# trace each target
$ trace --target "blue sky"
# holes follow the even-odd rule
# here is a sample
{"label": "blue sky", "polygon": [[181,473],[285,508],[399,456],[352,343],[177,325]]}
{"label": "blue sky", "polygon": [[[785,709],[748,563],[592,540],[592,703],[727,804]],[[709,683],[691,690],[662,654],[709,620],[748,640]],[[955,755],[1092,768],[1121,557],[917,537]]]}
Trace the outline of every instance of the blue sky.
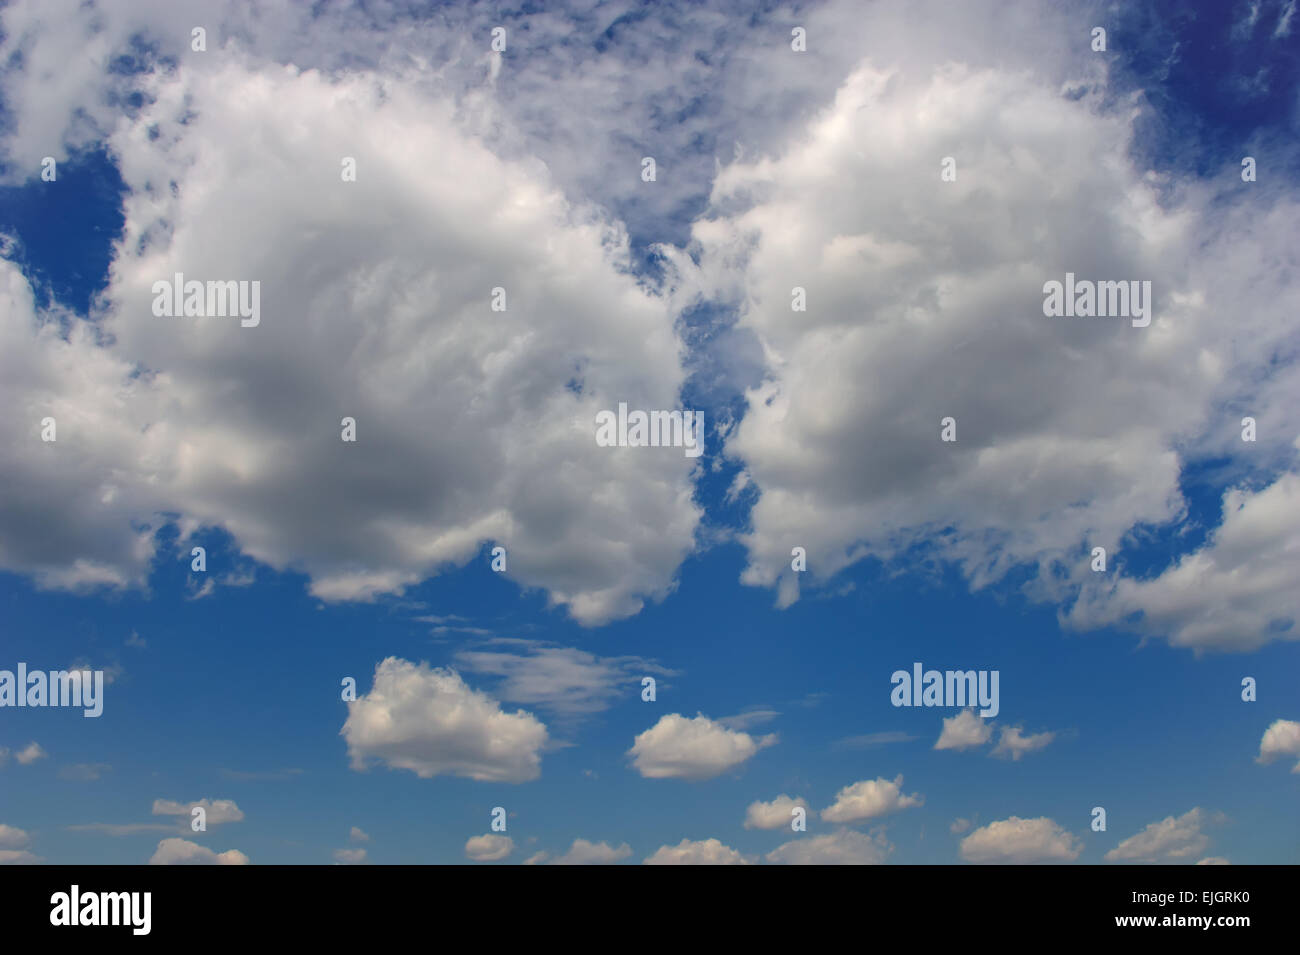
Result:
{"label": "blue sky", "polygon": [[[901,4],[773,6],[746,18],[726,5],[580,5],[568,10],[318,8],[127,4],[112,11],[15,3],[0,12],[0,218],[7,425],[0,520],[1,669],[88,666],[106,673],[103,716],[56,708],[0,708],[0,861],[66,863],[855,862],[1294,863],[1300,860],[1297,603],[1300,538],[1296,244],[1300,54],[1292,1],[1186,9],[1176,4],[984,5],[929,19]],[[1098,279],[1152,279],[1153,324],[1043,317],[1039,287],[1069,270]],[[596,447],[583,422],[616,402],[704,411],[705,450]],[[150,314],[152,282],[186,276],[262,281],[262,325]],[[1000,713],[984,722],[957,707],[893,707],[891,675],[912,666],[1000,673]],[[808,827],[746,825],[779,796],[803,801]],[[209,806],[208,830],[196,833],[166,803]],[[356,445],[338,441],[340,415],[358,418]],[[346,155],[359,156],[357,182],[334,181]],[[941,416],[957,416],[958,442],[939,441]],[[808,288],[808,313],[786,307],[794,285]],[[508,312],[487,309],[495,285],[509,290]],[[1239,439],[1244,414],[1259,420],[1258,441]],[[790,570],[791,546],[807,548],[808,571]],[[808,52],[788,48],[797,25],[808,26]],[[58,418],[58,440],[40,440],[43,415]],[[941,183],[940,158],[952,155],[959,180]],[[1096,544],[1110,555],[1105,574],[1088,567]],[[1241,181],[1241,157],[1257,158],[1258,180]],[[1089,49],[1094,25],[1107,27],[1107,51]],[[496,24],[507,26],[507,51],[489,49]],[[190,571],[192,547],[206,548],[207,571]],[[340,699],[343,678],[354,677],[360,703]]]}

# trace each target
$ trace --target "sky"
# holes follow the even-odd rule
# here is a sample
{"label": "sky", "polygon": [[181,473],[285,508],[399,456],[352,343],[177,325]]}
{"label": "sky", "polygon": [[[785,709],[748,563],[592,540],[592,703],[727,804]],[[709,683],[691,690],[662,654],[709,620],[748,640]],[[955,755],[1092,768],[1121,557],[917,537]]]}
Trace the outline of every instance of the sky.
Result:
{"label": "sky", "polygon": [[[1300,325],[1300,29],[1294,0],[1210,4],[930,2],[476,4],[13,0],[0,11],[0,500],[0,864],[1293,864],[1300,861]],[[18,667],[98,674],[102,708],[15,705]],[[653,448],[601,438],[600,417],[619,409],[690,412],[701,426]],[[1051,315],[1049,283],[1133,282],[1119,315]],[[997,688],[979,701],[909,688],[915,667]],[[192,283],[236,283],[243,312],[201,294],[177,315],[168,306]]]}

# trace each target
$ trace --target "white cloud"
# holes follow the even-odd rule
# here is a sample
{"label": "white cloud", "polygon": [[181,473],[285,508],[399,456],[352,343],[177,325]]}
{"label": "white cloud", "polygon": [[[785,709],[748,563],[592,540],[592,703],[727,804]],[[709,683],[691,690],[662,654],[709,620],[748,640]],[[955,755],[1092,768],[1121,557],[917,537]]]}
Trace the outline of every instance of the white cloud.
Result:
{"label": "white cloud", "polygon": [[847,829],[840,829],[832,833],[813,837],[797,838],[782,845],[765,856],[768,863],[796,865],[876,865],[885,863],[893,848],[881,832],[870,835]]}
{"label": "white cloud", "polygon": [[700,713],[692,719],[675,713],[665,715],[653,726],[635,737],[634,744],[628,753],[640,775],[650,778],[673,778],[700,780],[711,778],[745,762],[761,749],[777,742],[774,734],[756,739],[747,733],[730,730]]}
{"label": "white cloud", "polygon": [[149,861],[149,865],[249,865],[249,859],[244,853],[233,849],[218,853],[210,849],[181,838],[168,838],[161,840],[154,854]]}
{"label": "white cloud", "polygon": [[972,825],[972,821],[964,818],[956,818],[950,826],[950,832],[954,834],[960,834],[969,830]]}
{"label": "white cloud", "polygon": [[354,865],[361,864],[366,860],[367,854],[367,850],[363,848],[343,848],[333,851],[333,857],[337,864]]}
{"label": "white cloud", "polygon": [[990,755],[1017,761],[1024,755],[1046,748],[1056,737],[1055,732],[1044,732],[1036,734],[1024,735],[1022,726],[1009,727],[1004,725],[1000,730],[999,742]]}
{"label": "white cloud", "polygon": [[188,827],[194,808],[203,808],[207,827],[242,821],[246,817],[233,800],[223,799],[213,800],[204,798],[193,802],[179,802],[171,800],[158,799],[153,802],[152,815],[171,815],[184,817],[182,823]]}
{"label": "white cloud", "polygon": [[28,845],[29,841],[28,833],[22,829],[4,824],[0,824],[0,849],[8,850],[23,849]]}
{"label": "white cloud", "polygon": [[0,850],[0,865],[34,865],[40,863],[41,859],[27,850]]}
{"label": "white cloud", "polygon": [[901,790],[903,779],[901,774],[890,781],[882,777],[872,780],[863,780],[844,787],[838,792],[834,803],[820,813],[822,820],[835,823],[849,823],[872,818],[924,804],[924,799],[920,794],[904,795]]}
{"label": "white cloud", "polygon": [[677,846],[664,845],[643,861],[643,865],[744,865],[750,863],[739,852],[725,845],[715,838],[705,840],[695,841],[684,838]]}
{"label": "white cloud", "polygon": [[[584,625],[627,616],[671,591],[677,566],[693,547],[700,511],[692,499],[691,462],[679,449],[599,448],[594,441],[594,413],[622,402],[649,409],[680,407],[681,349],[667,301],[630,275],[627,236],[598,209],[565,199],[539,161],[499,159],[457,123],[455,104],[408,77],[285,69],[231,48],[181,69],[138,75],[146,106],[111,123],[109,142],[127,186],[125,228],[97,324],[73,320],[65,341],[33,311],[30,288],[11,265],[1,277],[5,397],[25,412],[8,417],[0,445],[25,450],[0,460],[9,506],[0,511],[0,564],[50,587],[140,586],[148,572],[161,512],[175,513],[185,534],[205,525],[227,530],[243,554],[275,568],[305,571],[312,594],[326,600],[368,600],[478,558],[488,541],[508,547],[508,575],[524,587],[538,587]],[[250,329],[231,319],[158,318],[152,314],[153,283],[179,272],[199,280],[260,280],[262,322]],[[47,413],[59,420],[58,445],[42,447],[32,425]],[[355,446],[338,440],[344,414],[359,422]],[[340,181],[340,156],[357,158],[358,182]],[[489,311],[492,288],[507,289],[507,311]],[[308,137],[299,124],[301,115],[319,115]]]}
{"label": "white cloud", "polygon": [[[1073,56],[1065,58],[1071,96],[1033,41],[994,67],[985,53],[936,67],[912,43],[904,54],[877,53],[847,75],[831,102],[777,148],[722,168],[715,180],[709,213],[694,224],[700,264],[674,259],[709,294],[737,303],[739,327],[762,343],[765,376],[747,392],[747,410],[725,445],[756,491],[743,583],[775,588],[779,607],[865,557],[894,561],[924,541],[931,559],[954,561],[975,589],[1002,580],[1016,566],[1039,571],[1027,593],[1068,606],[1092,580],[1087,549],[1104,545],[1123,574],[1122,541],[1139,524],[1165,525],[1187,516],[1179,481],[1185,459],[1242,451],[1234,416],[1223,411],[1241,399],[1273,424],[1250,452],[1253,466],[1295,467],[1286,411],[1300,395],[1300,370],[1269,357],[1285,352],[1300,294],[1287,263],[1269,250],[1296,245],[1299,219],[1293,194],[1260,196],[1236,189],[1220,203],[1217,183],[1192,183],[1171,198],[1167,180],[1134,163],[1132,145],[1140,112],[1132,101],[1110,104]],[[1240,582],[1227,563],[1203,600],[1167,601],[1175,643],[1212,645],[1240,625],[1234,644],[1246,648],[1285,636],[1272,622],[1295,615],[1295,546],[1275,571],[1265,564],[1296,538],[1296,505],[1257,560],[1240,553],[1259,574]],[[1043,316],[1043,284],[1070,271],[1083,278],[1151,281],[1154,320],[1144,329],[1120,319],[1054,319]],[[789,540],[808,548],[809,573],[790,570]],[[956,154],[958,181],[940,182],[939,157]],[[940,441],[940,420],[957,418],[957,442]],[[808,311],[791,310],[791,287],[807,289]],[[1093,616],[1074,618],[1081,626],[1110,615],[1104,593]],[[1222,325],[1226,313],[1247,315],[1250,330]],[[1219,597],[1230,597],[1226,610],[1196,624]],[[1131,581],[1140,597],[1161,593]],[[862,189],[864,182],[889,182],[889,189]]]}
{"label": "white cloud", "polygon": [[1074,626],[1091,627],[1122,623],[1140,614],[1134,626],[1144,633],[1161,636],[1174,645],[1198,650],[1249,651],[1275,640],[1300,640],[1300,589],[1293,585],[1300,576],[1300,474],[1288,473],[1258,492],[1235,488],[1223,494],[1222,522],[1202,548],[1184,556],[1157,576],[1142,581],[1122,577],[1109,586],[1087,590],[1067,618]]}
{"label": "white cloud", "polygon": [[1201,831],[1203,826],[1221,820],[1196,807],[1179,817],[1170,816],[1160,821],[1149,824],[1140,832],[1124,840],[1115,848],[1105,854],[1108,861],[1134,860],[1152,862],[1167,862],[1182,861],[1202,854],[1209,844],[1209,837]]}
{"label": "white cloud", "polygon": [[44,749],[36,742],[32,741],[25,747],[22,750],[15,752],[14,757],[19,764],[24,765],[30,765],[35,762],[48,756]]}
{"label": "white cloud", "polygon": [[967,862],[982,864],[993,863],[1026,864],[1068,862],[1074,861],[1082,851],[1084,845],[1051,819],[1044,817],[1029,819],[1012,816],[1007,819],[993,822],[975,830],[960,843],[960,855]]}
{"label": "white cloud", "polygon": [[514,843],[512,838],[498,834],[485,834],[467,839],[464,850],[466,857],[474,861],[498,861],[504,859],[510,855],[514,848]]}
{"label": "white cloud", "polygon": [[628,858],[633,852],[625,842],[616,847],[604,842],[594,843],[578,837],[565,854],[552,860],[547,864],[558,865],[603,865],[614,864]]}
{"label": "white cloud", "polygon": [[744,822],[744,828],[771,830],[791,826],[792,812],[794,808],[801,807],[808,811],[808,804],[802,797],[794,798],[783,794],[768,802],[756,801],[748,806]]}
{"label": "white cloud", "polygon": [[354,826],[350,828],[349,837],[350,841],[357,842],[370,842],[370,836],[358,827]]}
{"label": "white cloud", "polygon": [[[1300,722],[1278,719],[1269,725],[1262,737],[1257,761],[1266,764],[1280,757],[1300,757]],[[1292,769],[1292,773],[1300,773],[1300,761]]]}
{"label": "white cloud", "polygon": [[985,745],[991,738],[993,731],[992,722],[979,717],[973,709],[965,709],[952,717],[944,719],[941,734],[934,746],[934,750],[961,750]]}
{"label": "white cloud", "polygon": [[1220,857],[1207,857],[1200,860],[1195,864],[1200,865],[1230,865],[1231,863],[1226,858]]}
{"label": "white cloud", "polygon": [[390,657],[377,664],[371,691],[348,704],[349,714],[340,734],[346,739],[353,769],[364,769],[369,760],[376,759],[395,769],[409,769],[424,779],[447,774],[485,781],[522,783],[540,777],[541,750],[548,740],[546,726],[524,710],[508,713],[486,694],[468,687],[454,670],[435,668]]}

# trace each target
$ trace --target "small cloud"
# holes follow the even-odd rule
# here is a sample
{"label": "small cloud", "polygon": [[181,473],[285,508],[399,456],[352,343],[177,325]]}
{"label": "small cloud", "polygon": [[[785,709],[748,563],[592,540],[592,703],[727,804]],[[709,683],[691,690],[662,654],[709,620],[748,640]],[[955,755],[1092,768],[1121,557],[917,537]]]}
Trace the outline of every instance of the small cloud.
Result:
{"label": "small cloud", "polygon": [[369,842],[371,837],[359,827],[353,826],[350,830],[349,837],[350,841],[355,842]]}
{"label": "small cloud", "polygon": [[1044,817],[1029,819],[1012,816],[1007,819],[993,822],[972,832],[960,844],[960,855],[965,861],[978,864],[1030,864],[1074,861],[1084,848],[1072,835],[1051,819]]}
{"label": "small cloud", "polygon": [[746,865],[750,862],[736,850],[725,845],[715,838],[697,841],[692,841],[685,838],[676,846],[665,845],[643,861],[642,865]]}
{"label": "small cloud", "polygon": [[1056,737],[1055,732],[1046,732],[1025,736],[1021,727],[1012,727],[1002,726],[1000,732],[1000,738],[998,744],[989,755],[1017,761],[1024,755],[1047,747]]}
{"label": "small cloud", "polygon": [[1178,817],[1169,816],[1162,820],[1148,824],[1142,831],[1124,840],[1115,848],[1106,853],[1107,861],[1179,862],[1202,854],[1209,845],[1209,837],[1202,830],[1203,826],[1222,823],[1226,819],[1220,814],[1210,814],[1198,806]]}
{"label": "small cloud", "polygon": [[977,715],[971,707],[952,717],[944,719],[941,734],[933,748],[937,750],[963,750],[984,745],[991,739],[993,732],[992,724]]}
{"label": "small cloud", "polygon": [[197,844],[181,838],[168,838],[161,841],[148,864],[153,865],[249,865],[249,857],[237,850],[229,850],[219,853]]}
{"label": "small cloud", "polygon": [[808,803],[802,798],[794,798],[783,794],[768,802],[756,801],[748,806],[743,826],[748,829],[772,830],[790,826],[794,809],[799,806],[808,812]]}
{"label": "small cloud", "polygon": [[633,747],[628,751],[638,772],[645,778],[675,778],[689,780],[702,780],[712,778],[745,762],[760,750],[778,742],[775,734],[756,739],[748,734],[731,730],[701,714],[693,719],[674,713],[664,715],[655,725],[635,737]]}
{"label": "small cloud", "polygon": [[509,856],[514,851],[514,842],[510,837],[497,834],[485,834],[468,839],[464,848],[465,856],[473,861],[485,862],[500,861]]}
{"label": "small cloud", "polygon": [[954,820],[950,827],[950,832],[954,834],[960,834],[969,830],[972,825],[972,821],[963,818],[959,818]]}
{"label": "small cloud", "polygon": [[367,850],[363,848],[344,848],[333,851],[333,858],[337,864],[350,865],[355,865],[362,864],[365,860],[367,856]]}
{"label": "small cloud", "polygon": [[632,855],[631,847],[625,843],[615,847],[605,842],[593,843],[584,839],[576,838],[567,853],[549,862],[553,865],[601,865],[614,864]]}
{"label": "small cloud", "polygon": [[872,818],[904,809],[924,805],[924,799],[920,794],[904,795],[901,790],[903,779],[901,774],[891,781],[884,778],[860,781],[845,787],[840,790],[833,805],[820,813],[822,820],[834,823],[849,823]]}
{"label": "small cloud", "polygon": [[37,742],[32,741],[24,748],[14,754],[14,757],[19,764],[24,765],[30,765],[39,760],[49,756]]}
{"label": "small cloud", "polygon": [[125,646],[141,649],[147,648],[147,641],[139,635],[134,629],[125,641]]}

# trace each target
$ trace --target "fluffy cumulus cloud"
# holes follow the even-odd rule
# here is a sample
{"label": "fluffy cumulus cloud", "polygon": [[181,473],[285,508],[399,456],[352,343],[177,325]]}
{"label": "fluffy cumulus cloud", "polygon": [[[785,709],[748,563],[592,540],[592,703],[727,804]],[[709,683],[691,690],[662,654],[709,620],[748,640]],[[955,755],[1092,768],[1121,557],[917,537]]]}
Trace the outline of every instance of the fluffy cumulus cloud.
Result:
{"label": "fluffy cumulus cloud", "polygon": [[[1293,275],[1297,232],[1293,198],[1239,193],[1224,207],[1212,182],[1170,194],[1166,183],[1132,157],[1137,107],[1104,101],[1101,78],[1065,57],[1073,76],[1047,76],[1041,55],[1016,66],[916,64],[880,51],[851,71],[831,101],[779,149],[723,167],[714,183],[711,214],[695,222],[701,289],[734,301],[739,324],[762,345],[766,375],[747,391],[744,417],[729,433],[725,450],[744,470],[735,487],[754,490],[745,583],[775,587],[782,607],[798,598],[800,578],[821,582],[868,555],[890,561],[924,541],[929,556],[955,561],[975,588],[1001,580],[1015,566],[1038,569],[1033,594],[1069,605],[1087,589],[1071,621],[1082,627],[1145,615],[1149,631],[1184,646],[1248,648],[1293,635],[1296,540],[1300,538],[1292,475],[1259,493],[1241,531],[1231,527],[1169,579],[1144,585],[1123,576],[1093,581],[1086,555],[1098,544],[1115,556],[1137,524],[1167,525],[1187,514],[1178,481],[1187,458],[1227,450],[1240,416],[1225,412],[1247,386],[1273,431],[1255,461],[1267,467],[1295,468],[1286,410],[1300,394],[1300,371],[1269,358],[1285,348],[1300,297]],[[1085,280],[1150,280],[1154,302],[1149,327],[1134,327],[1128,318],[1072,319],[1045,317],[1043,285],[1068,273]],[[807,547],[808,575],[790,570],[791,542]],[[955,157],[957,181],[941,182],[939,158]],[[941,441],[941,420],[955,417],[956,441]],[[806,292],[807,311],[792,310],[796,286]],[[1248,327],[1225,328],[1223,314],[1240,315]]]}
{"label": "fluffy cumulus cloud", "polygon": [[358,865],[365,862],[367,855],[367,850],[363,848],[342,848],[334,851],[333,856],[336,863],[343,865]]}
{"label": "fluffy cumulus cloud", "polygon": [[208,848],[181,838],[169,838],[161,840],[149,862],[150,865],[248,865],[250,860],[244,853],[233,849],[218,853]]}
{"label": "fluffy cumulus cloud", "polygon": [[701,714],[691,719],[678,714],[666,714],[653,726],[635,737],[634,744],[628,753],[640,775],[650,778],[676,778],[690,780],[701,780],[714,777],[745,762],[763,748],[777,742],[774,733],[757,739],[748,733],[731,730]]}
{"label": "fluffy cumulus cloud", "polygon": [[377,665],[371,690],[348,704],[349,714],[340,733],[346,740],[353,769],[364,769],[371,760],[378,760],[391,768],[411,770],[423,779],[451,774],[483,781],[519,783],[538,778],[541,771],[541,750],[548,738],[546,726],[526,711],[505,712],[491,697],[468,686],[455,671],[389,657]]}
{"label": "fluffy cumulus cloud", "polygon": [[[598,448],[593,437],[595,413],[625,400],[632,409],[680,408],[681,348],[667,301],[630,275],[626,234],[595,208],[566,200],[538,161],[501,159],[457,124],[454,104],[395,76],[357,72],[336,76],[277,65],[232,49],[136,76],[145,104],[117,123],[107,140],[126,183],[125,225],[96,324],[34,311],[31,291],[10,266],[0,278],[4,306],[4,393],[22,413],[6,417],[7,446],[31,449],[5,458],[0,564],[53,586],[138,585],[147,574],[162,513],[178,515],[183,532],[218,526],[252,559],[308,574],[311,592],[326,600],[369,600],[475,558],[489,541],[508,548],[508,575],[590,625],[629,614],[670,591],[677,566],[693,545],[699,510],[692,500],[691,462],[676,448]],[[164,318],[154,314],[155,284],[178,274],[195,281],[260,281],[260,319],[244,328],[238,318]],[[36,423],[49,414],[58,420],[58,442],[43,444]],[[341,156],[357,160],[357,181],[341,181]],[[356,443],[339,440],[344,416],[357,421]],[[494,288],[505,289],[506,310],[490,309]]]}
{"label": "fluffy cumulus cloud", "polygon": [[991,752],[992,756],[1017,761],[1027,754],[1044,749],[1055,739],[1056,733],[1048,731],[1035,734],[1025,734],[1022,727],[1016,726],[1011,727],[1003,726],[1000,730],[999,742]]}
{"label": "fluffy cumulus cloud", "polygon": [[980,864],[998,863],[1023,864],[1073,862],[1083,850],[1083,844],[1050,818],[1044,817],[1029,819],[1012,816],[1007,819],[993,822],[975,830],[963,839],[960,845],[960,855],[965,861]]}
{"label": "fluffy cumulus cloud", "polygon": [[693,841],[685,838],[675,846],[664,845],[642,862],[646,865],[742,865],[749,864],[748,860],[737,851],[727,846],[715,838]]}
{"label": "fluffy cumulus cloud", "polygon": [[934,750],[961,750],[985,745],[992,737],[993,729],[991,721],[979,717],[973,709],[966,709],[954,716],[943,719],[941,734],[934,746]]}
{"label": "fluffy cumulus cloud", "polygon": [[512,837],[489,833],[473,837],[467,840],[464,850],[466,857],[474,861],[501,861],[510,855],[514,848],[514,843]]}
{"label": "fluffy cumulus cloud", "polygon": [[795,798],[782,794],[770,802],[756,801],[747,807],[743,828],[769,830],[782,828],[790,825],[793,817],[793,811],[796,807],[803,808],[807,812],[809,804],[801,797]]}
{"label": "fluffy cumulus cloud", "polygon": [[795,865],[876,865],[885,863],[893,848],[882,833],[865,834],[852,829],[840,829],[832,833],[817,836],[793,839],[768,853],[765,858],[768,863]]}
{"label": "fluffy cumulus cloud", "polygon": [[[1257,762],[1268,763],[1278,758],[1300,757],[1300,721],[1277,719],[1267,728],[1261,740]],[[1300,761],[1292,769],[1292,773],[1300,773]]]}
{"label": "fluffy cumulus cloud", "polygon": [[1109,861],[1180,862],[1200,856],[1209,845],[1210,839],[1202,830],[1204,826],[1222,821],[1221,817],[1197,807],[1178,817],[1171,816],[1148,825],[1140,832],[1124,840],[1104,857]]}
{"label": "fluffy cumulus cloud", "polygon": [[924,805],[924,798],[919,794],[905,795],[902,791],[903,776],[899,774],[892,780],[881,778],[860,781],[844,787],[838,792],[834,803],[820,813],[822,820],[835,823],[849,823],[873,818],[904,809]]}
{"label": "fluffy cumulus cloud", "polygon": [[631,847],[625,843],[615,846],[603,841],[594,843],[586,839],[576,838],[567,852],[560,856],[549,860],[546,853],[540,853],[530,858],[529,862],[535,864],[545,861],[552,865],[606,865],[618,863],[630,857],[632,853]]}

